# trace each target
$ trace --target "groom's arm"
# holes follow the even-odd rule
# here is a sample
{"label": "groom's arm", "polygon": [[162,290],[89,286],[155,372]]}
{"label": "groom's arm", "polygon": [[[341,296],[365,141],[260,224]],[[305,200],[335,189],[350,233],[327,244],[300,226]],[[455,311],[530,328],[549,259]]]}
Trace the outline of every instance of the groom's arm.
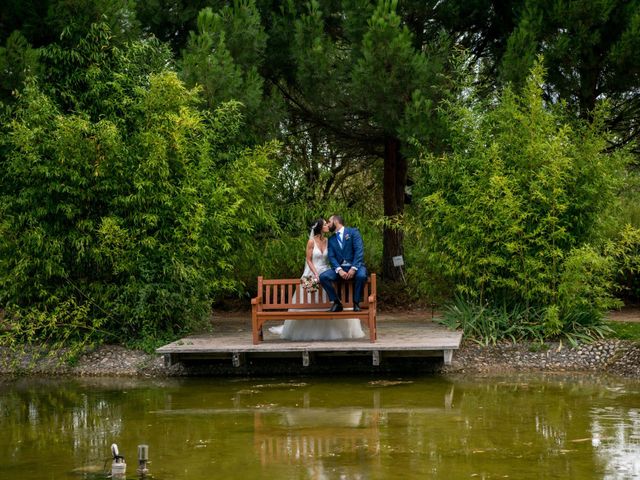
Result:
{"label": "groom's arm", "polygon": [[354,255],[352,266],[357,269],[363,265],[364,259],[364,247],[362,238],[360,233],[358,229],[354,228],[352,231]]}

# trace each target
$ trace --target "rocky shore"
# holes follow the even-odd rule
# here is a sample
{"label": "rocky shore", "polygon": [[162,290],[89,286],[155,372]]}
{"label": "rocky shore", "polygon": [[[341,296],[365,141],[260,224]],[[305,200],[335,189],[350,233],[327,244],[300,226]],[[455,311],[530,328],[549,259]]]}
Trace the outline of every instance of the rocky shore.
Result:
{"label": "rocky shore", "polygon": [[[469,340],[463,341],[459,350],[454,351],[452,365],[447,366],[433,361],[415,364],[399,365],[396,371],[455,374],[499,374],[513,372],[585,372],[609,374],[640,379],[640,343],[615,339],[607,339],[588,344],[581,344],[574,348],[567,343],[551,342],[542,345],[528,342],[481,346]],[[0,346],[0,376],[30,375],[51,376],[104,376],[153,377],[203,375],[238,375],[237,371],[227,362],[225,368],[217,367],[202,369],[185,367],[179,364],[166,365],[162,356],[115,345],[103,345],[78,357],[72,364],[61,363],[55,355],[24,353],[18,354]],[[212,317],[212,334],[244,331],[250,336],[250,318],[244,313]],[[431,321],[427,312],[415,310],[395,313],[382,313],[379,317],[379,324],[396,321],[407,322],[418,322]],[[298,363],[293,367],[274,364],[262,366],[261,375],[297,374],[311,373]],[[616,321],[640,322],[640,310],[616,313]],[[385,372],[376,368],[360,369],[370,373]],[[357,365],[349,364],[347,373]],[[332,373],[335,366],[326,365]]]}
{"label": "rocky shore", "polygon": [[[436,371],[444,373],[486,374],[516,372],[566,372],[570,371],[595,372],[640,379],[640,344],[621,340],[602,340],[589,344],[583,344],[573,348],[566,344],[550,343],[543,345],[527,343],[506,343],[493,346],[482,346],[469,341],[464,342],[459,350],[454,352],[452,366],[438,365]],[[192,375],[192,371],[180,365],[167,366],[161,356],[112,345],[104,345],[79,357],[74,364],[60,364],[54,356],[35,359],[27,353],[17,357],[6,350],[0,350],[0,375],[20,375],[25,374],[55,376],[112,376],[151,377]]]}
{"label": "rocky shore", "polygon": [[483,346],[467,341],[454,353],[452,365],[443,367],[443,372],[455,373],[492,373],[515,372],[537,372],[541,371],[554,372],[576,371],[604,373],[640,379],[640,343],[610,339],[587,344],[581,344],[574,348],[557,342],[547,343],[543,345],[528,343],[505,343],[492,346]]}

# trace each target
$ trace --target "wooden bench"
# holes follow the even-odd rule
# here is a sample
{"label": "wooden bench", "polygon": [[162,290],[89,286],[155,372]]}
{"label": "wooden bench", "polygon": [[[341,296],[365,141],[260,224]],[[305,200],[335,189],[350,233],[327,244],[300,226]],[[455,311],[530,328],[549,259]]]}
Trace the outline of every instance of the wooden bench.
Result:
{"label": "wooden bench", "polygon": [[304,294],[301,302],[297,299],[300,295],[294,293],[299,290],[304,291],[299,279],[266,279],[258,277],[257,296],[252,299],[252,324],[253,344],[257,344],[263,340],[263,325],[268,321],[323,319],[342,319],[357,318],[365,322],[369,330],[371,343],[375,342],[377,337],[376,322],[376,274],[371,274],[363,290],[363,298],[360,303],[361,311],[357,312],[351,311],[354,282],[337,282],[336,289],[345,310],[339,312],[328,312],[332,304],[325,295],[321,286],[317,292]]}

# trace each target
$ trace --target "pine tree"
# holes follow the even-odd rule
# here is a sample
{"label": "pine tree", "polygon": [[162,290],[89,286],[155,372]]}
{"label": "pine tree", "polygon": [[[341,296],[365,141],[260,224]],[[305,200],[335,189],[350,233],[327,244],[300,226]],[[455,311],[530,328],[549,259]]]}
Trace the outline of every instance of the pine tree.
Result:
{"label": "pine tree", "polygon": [[383,248],[383,274],[387,280],[398,280],[400,273],[392,264],[392,256],[403,255],[403,233],[389,224],[401,218],[404,210],[408,171],[407,140],[419,130],[433,133],[438,130],[437,103],[448,93],[447,66],[447,42],[439,36],[418,39],[400,13],[397,1],[370,2],[346,0],[340,2],[311,2],[303,7],[290,2],[278,9],[273,9],[267,19],[269,39],[264,75],[279,87],[286,99],[292,115],[322,132],[328,143],[357,153],[354,157],[378,157],[383,159],[383,192],[384,214],[388,222],[384,229]]}

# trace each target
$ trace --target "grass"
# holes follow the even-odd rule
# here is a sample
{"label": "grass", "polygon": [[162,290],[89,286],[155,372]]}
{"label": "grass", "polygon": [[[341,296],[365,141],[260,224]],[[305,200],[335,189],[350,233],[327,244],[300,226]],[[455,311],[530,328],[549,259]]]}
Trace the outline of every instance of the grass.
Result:
{"label": "grass", "polygon": [[613,330],[613,332],[610,336],[613,338],[624,340],[629,340],[636,341],[640,342],[640,322],[623,322],[609,321],[605,324]]}

